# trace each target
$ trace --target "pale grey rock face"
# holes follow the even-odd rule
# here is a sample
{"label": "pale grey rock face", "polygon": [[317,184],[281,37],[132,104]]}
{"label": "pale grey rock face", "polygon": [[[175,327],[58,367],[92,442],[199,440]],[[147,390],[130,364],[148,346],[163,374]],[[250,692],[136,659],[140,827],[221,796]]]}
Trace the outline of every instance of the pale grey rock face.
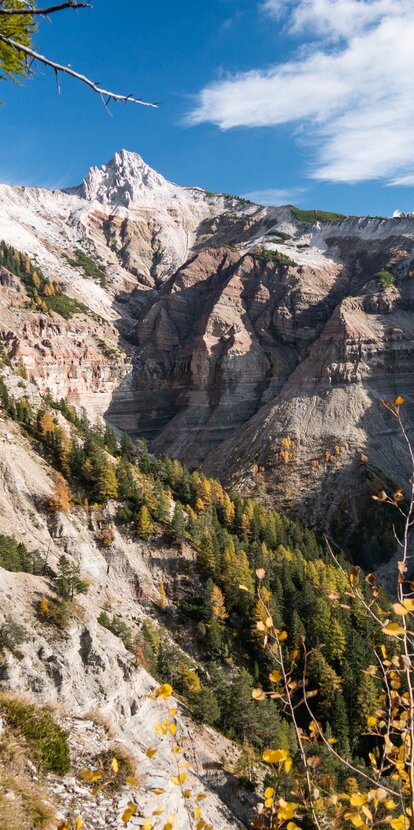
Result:
{"label": "pale grey rock face", "polygon": [[[82,574],[91,581],[88,593],[78,599],[68,628],[63,632],[37,619],[36,612],[40,597],[53,595],[49,579],[0,569],[0,627],[12,620],[25,630],[25,636],[16,655],[6,649],[0,665],[0,691],[11,691],[38,703],[56,706],[55,717],[68,730],[73,766],[69,775],[62,778],[48,776],[47,787],[63,818],[82,816],[89,830],[117,830],[122,827],[121,816],[130,797],[129,787],[116,794],[104,793],[95,800],[78,776],[86,768],[96,768],[100,755],[117,744],[136,759],[141,784],[135,793],[145,816],[161,805],[167,815],[176,815],[176,824],[185,830],[191,826],[180,788],[170,782],[178,770],[169,737],[157,735],[155,725],[166,718],[166,705],[152,695],[158,683],[124,646],[121,640],[97,622],[101,611],[110,606],[112,614],[120,614],[136,636],[144,620],[152,619],[157,626],[155,610],[161,579],[169,595],[179,598],[185,587],[187,565],[194,557],[193,550],[183,550],[181,559],[177,551],[138,541],[117,532],[110,550],[106,550],[98,542],[98,528],[93,529],[84,510],[79,507],[51,519],[46,506],[53,487],[52,471],[36,453],[14,424],[0,422],[0,521],[2,534],[12,535],[32,550],[37,548],[54,570],[62,553],[81,565]],[[243,804],[231,778],[224,771],[221,759],[226,756],[230,764],[237,761],[241,750],[212,729],[195,725],[187,708],[174,701],[178,707],[177,727],[185,747],[185,759],[189,762],[188,785],[195,793],[203,791],[209,794],[202,811],[207,821],[224,830],[240,827],[239,818],[247,821],[248,803]],[[165,791],[161,799],[151,792],[153,786]],[[153,821],[157,830],[165,825],[165,817]],[[107,521],[113,519],[113,508],[109,504],[105,517]],[[151,759],[145,753],[151,746],[158,750]],[[137,596],[137,583],[140,587],[140,600]]]}
{"label": "pale grey rock face", "polygon": [[[121,151],[100,169],[92,167],[81,186],[65,192],[1,186],[0,237],[29,254],[49,278],[58,278],[65,291],[88,306],[89,313],[66,322],[27,309],[17,280],[0,274],[1,336],[10,357],[24,360],[42,392],[49,387],[56,398],[65,397],[99,416],[105,415],[116,426],[149,439],[156,451],[166,450],[191,466],[204,462],[206,469],[236,484],[251,482],[251,465],[261,466],[268,498],[282,506],[304,510],[315,522],[321,510],[320,495],[344,468],[347,476],[335,491],[339,493],[353,481],[358,453],[368,451],[373,471],[399,478],[395,431],[386,425],[382,447],[372,431],[384,416],[373,416],[382,399],[401,393],[407,395],[407,418],[410,413],[413,340],[411,275],[414,271],[414,219],[347,218],[333,223],[302,224],[288,207],[259,207],[230,197],[175,185],[150,168],[137,154]],[[86,277],[72,262],[77,247],[106,269],[106,286]],[[297,444],[295,463],[279,466],[281,441],[289,434]],[[388,263],[394,270],[397,286],[382,291],[374,275]],[[333,461],[323,461],[340,443],[343,448]],[[280,252],[295,264],[269,261]]]}

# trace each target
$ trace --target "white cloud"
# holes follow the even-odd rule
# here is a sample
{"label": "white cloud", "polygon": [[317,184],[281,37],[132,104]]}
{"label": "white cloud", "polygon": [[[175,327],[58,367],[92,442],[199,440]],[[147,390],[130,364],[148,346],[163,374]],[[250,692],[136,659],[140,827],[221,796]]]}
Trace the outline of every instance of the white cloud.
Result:
{"label": "white cloud", "polygon": [[409,11],[411,0],[286,0],[266,0],[263,4],[263,10],[276,19],[288,18],[288,28],[291,33],[296,35],[308,31],[335,39],[340,38],[349,39],[394,14]]}
{"label": "white cloud", "polygon": [[243,197],[248,199],[253,202],[260,205],[266,205],[277,206],[291,204],[304,192],[303,188],[286,189],[268,188],[270,189],[257,190],[243,194]]}
{"label": "white cloud", "polygon": [[354,182],[382,177],[391,184],[412,185],[414,180],[414,84],[414,3],[410,0],[292,0],[268,0],[261,8],[274,17],[284,15],[290,33],[299,34],[313,30],[314,38],[298,58],[272,67],[238,74],[209,85],[202,90],[195,108],[188,118],[189,123],[213,122],[221,128],[271,126],[290,123],[300,128],[299,137],[313,147],[315,157],[310,172],[311,177],[331,181]]}

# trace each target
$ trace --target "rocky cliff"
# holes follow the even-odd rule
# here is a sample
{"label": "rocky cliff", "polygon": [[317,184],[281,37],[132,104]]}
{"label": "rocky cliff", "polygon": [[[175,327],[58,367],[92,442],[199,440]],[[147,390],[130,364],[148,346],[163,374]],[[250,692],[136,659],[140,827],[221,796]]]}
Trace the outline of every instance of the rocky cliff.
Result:
{"label": "rocky cliff", "polygon": [[[324,514],[333,515],[346,495],[368,477],[402,478],[400,443],[388,414],[381,409],[380,399],[404,394],[410,419],[413,336],[412,298],[414,219],[330,217],[283,208],[264,208],[232,197],[174,185],[149,168],[139,156],[121,150],[108,164],[90,171],[81,186],[64,192],[5,186],[1,187],[0,237],[28,255],[49,279],[54,279],[88,310],[66,321],[28,308],[22,288],[13,281],[1,287],[1,339],[11,360],[21,358],[42,389],[50,387],[56,397],[64,396],[137,436],[147,437],[156,452],[166,450],[191,466],[200,465],[238,486],[267,493],[269,500],[291,508],[317,523]],[[88,267],[95,262],[106,279],[97,279]],[[350,516],[357,521],[356,503],[349,504]]]}

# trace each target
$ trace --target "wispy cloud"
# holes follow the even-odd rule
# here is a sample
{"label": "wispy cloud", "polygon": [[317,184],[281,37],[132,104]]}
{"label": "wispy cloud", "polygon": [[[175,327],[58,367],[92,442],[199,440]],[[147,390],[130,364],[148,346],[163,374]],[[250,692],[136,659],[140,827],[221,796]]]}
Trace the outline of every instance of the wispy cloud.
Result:
{"label": "wispy cloud", "polygon": [[291,204],[304,192],[304,188],[285,189],[269,188],[267,189],[253,191],[243,194],[243,197],[248,199],[253,202],[260,205],[268,205],[277,206]]}
{"label": "wispy cloud", "polygon": [[350,182],[381,178],[391,184],[412,185],[414,178],[414,83],[414,3],[410,0],[266,0],[258,10],[269,15],[292,36],[302,37],[300,56],[270,67],[237,74],[210,84],[201,91],[195,108],[188,116],[189,123],[213,122],[221,128],[271,126],[290,123],[299,128],[302,141],[304,133],[314,152],[314,161],[308,175],[319,180]]}

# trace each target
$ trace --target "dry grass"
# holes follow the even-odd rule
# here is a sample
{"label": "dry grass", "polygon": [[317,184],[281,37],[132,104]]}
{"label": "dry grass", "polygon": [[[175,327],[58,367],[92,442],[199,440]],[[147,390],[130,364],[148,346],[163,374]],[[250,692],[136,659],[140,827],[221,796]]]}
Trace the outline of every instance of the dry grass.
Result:
{"label": "dry grass", "polygon": [[0,830],[46,830],[51,827],[55,816],[55,809],[43,787],[39,782],[31,781],[28,760],[30,750],[23,740],[19,739],[11,732],[6,729],[2,734],[0,740]]}
{"label": "dry grass", "polygon": [[92,708],[86,712],[82,717],[86,720],[90,720],[104,729],[106,734],[108,738],[113,738],[115,735],[115,731],[113,723],[110,718],[106,716],[97,708]]}

